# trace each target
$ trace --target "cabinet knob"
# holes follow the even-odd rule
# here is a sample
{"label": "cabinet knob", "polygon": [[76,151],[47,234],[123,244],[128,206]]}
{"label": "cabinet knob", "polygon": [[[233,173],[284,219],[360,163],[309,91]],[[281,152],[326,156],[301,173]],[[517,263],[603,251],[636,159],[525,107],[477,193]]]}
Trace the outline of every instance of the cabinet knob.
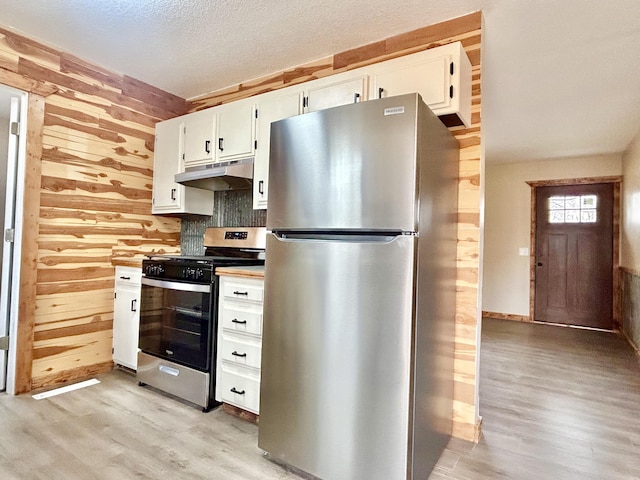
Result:
{"label": "cabinet knob", "polygon": [[205,151],[208,155],[209,154],[211,153],[210,149],[210,145],[211,141],[210,140],[206,140],[205,143]]}
{"label": "cabinet knob", "polygon": [[137,300],[135,299],[134,298],[131,302],[131,310],[132,312],[136,312],[136,306]]}
{"label": "cabinet knob", "polygon": [[380,87],[378,90],[378,98],[381,99],[384,91],[384,88]]}
{"label": "cabinet knob", "polygon": [[223,141],[224,139],[222,137],[218,139],[218,147],[220,151],[223,151]]}
{"label": "cabinet knob", "polygon": [[360,94],[359,93],[355,93],[354,96],[354,103],[358,103],[360,98]]}
{"label": "cabinet knob", "polygon": [[261,180],[258,183],[258,191],[260,195],[264,194],[264,188],[263,190],[264,182],[265,181]]}

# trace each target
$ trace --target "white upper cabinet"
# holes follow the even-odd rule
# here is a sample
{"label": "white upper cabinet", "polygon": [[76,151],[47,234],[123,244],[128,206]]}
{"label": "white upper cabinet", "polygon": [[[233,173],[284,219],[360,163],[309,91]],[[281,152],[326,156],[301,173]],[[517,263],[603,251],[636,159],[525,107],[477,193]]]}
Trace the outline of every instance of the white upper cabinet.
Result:
{"label": "white upper cabinet", "polygon": [[270,92],[199,111],[157,124],[156,160],[154,164],[153,213],[186,213],[213,214],[213,192],[174,183],[174,175],[190,168],[220,162],[254,157],[253,202],[254,209],[267,208],[268,189],[270,126],[271,122],[299,114],[368,100],[417,92],[446,126],[471,126],[471,65],[461,42],[441,46]]}
{"label": "white upper cabinet", "polygon": [[257,143],[255,153],[253,187],[253,209],[262,209],[267,208],[270,142],[270,126],[272,122],[300,114],[301,92],[290,92],[276,91],[259,96],[257,125],[256,132]]}
{"label": "white upper cabinet", "polygon": [[314,85],[307,90],[303,101],[304,113],[315,111],[362,101],[366,100],[367,90],[367,75],[359,75],[355,76],[348,74],[340,74],[344,78],[340,80],[337,79],[338,75],[325,79],[314,81]]}
{"label": "white upper cabinet", "polygon": [[373,65],[365,68],[369,70],[371,77],[371,87],[370,98],[380,98],[417,92],[437,116],[448,126],[464,125],[469,127],[471,123],[471,65],[460,41],[414,54]]}
{"label": "white upper cabinet", "polygon": [[255,98],[249,98],[220,106],[213,109],[217,114],[217,124],[218,128],[216,146],[216,161],[226,161],[236,159],[249,157],[254,155],[255,141],[256,108],[254,102]]}
{"label": "white upper cabinet", "polygon": [[171,210],[177,206],[183,193],[183,187],[174,182],[174,175],[180,171],[182,162],[181,153],[182,133],[181,128],[182,122],[180,117],[157,123],[156,128],[152,196],[152,213],[160,213],[164,210]]}
{"label": "white upper cabinet", "polygon": [[156,123],[156,130],[152,195],[152,214],[178,214],[185,213],[211,215],[213,211],[213,192],[184,186],[180,184],[175,183],[174,178],[175,174],[184,171],[183,155],[184,133],[184,127],[183,116]]}
{"label": "white upper cabinet", "polygon": [[372,75],[372,98],[382,98],[416,92],[421,94],[423,100],[433,108],[439,106],[446,105],[449,99],[448,76],[447,68],[449,64],[444,57],[429,60],[417,59],[400,66],[395,70]]}
{"label": "white upper cabinet", "polygon": [[183,140],[184,166],[187,168],[196,165],[212,163],[214,158],[215,120],[215,115],[211,108],[188,114],[181,117],[183,121],[183,132],[184,136]]}

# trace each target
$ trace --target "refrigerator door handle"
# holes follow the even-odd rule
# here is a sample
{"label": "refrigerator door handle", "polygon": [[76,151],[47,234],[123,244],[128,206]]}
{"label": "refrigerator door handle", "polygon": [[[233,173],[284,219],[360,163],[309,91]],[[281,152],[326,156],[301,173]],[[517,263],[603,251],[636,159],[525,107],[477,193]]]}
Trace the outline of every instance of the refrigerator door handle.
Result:
{"label": "refrigerator door handle", "polygon": [[335,242],[370,243],[391,243],[399,237],[408,236],[417,236],[417,233],[411,232],[394,231],[374,232],[302,232],[273,231],[273,235],[279,240],[285,242],[310,241]]}

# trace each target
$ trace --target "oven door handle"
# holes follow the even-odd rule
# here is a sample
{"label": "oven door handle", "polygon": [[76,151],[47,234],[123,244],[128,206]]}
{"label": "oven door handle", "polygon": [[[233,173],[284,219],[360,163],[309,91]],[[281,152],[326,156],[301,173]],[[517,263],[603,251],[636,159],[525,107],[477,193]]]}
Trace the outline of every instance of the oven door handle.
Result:
{"label": "oven door handle", "polygon": [[142,285],[154,287],[165,288],[175,290],[191,292],[206,293],[211,293],[211,284],[205,284],[187,283],[153,279],[142,277],[141,281]]}

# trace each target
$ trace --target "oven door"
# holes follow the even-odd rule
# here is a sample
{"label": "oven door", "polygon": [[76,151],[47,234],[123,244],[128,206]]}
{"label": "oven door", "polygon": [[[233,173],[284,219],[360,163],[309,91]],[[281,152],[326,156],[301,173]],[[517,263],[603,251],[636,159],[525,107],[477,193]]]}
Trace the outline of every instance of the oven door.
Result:
{"label": "oven door", "polygon": [[215,295],[217,283],[201,284],[171,281],[142,277],[142,284],[139,343],[139,347],[143,352],[203,371],[210,371],[212,363],[212,343],[214,324],[213,320]]}

